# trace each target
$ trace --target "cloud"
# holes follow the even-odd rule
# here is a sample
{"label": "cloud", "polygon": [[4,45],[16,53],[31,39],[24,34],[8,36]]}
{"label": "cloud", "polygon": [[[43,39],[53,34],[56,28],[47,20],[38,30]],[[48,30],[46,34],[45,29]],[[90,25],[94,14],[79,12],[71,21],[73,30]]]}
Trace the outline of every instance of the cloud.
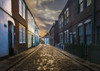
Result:
{"label": "cloud", "polygon": [[57,18],[61,11],[61,6],[63,10],[64,4],[61,4],[59,8],[59,2],[62,3],[60,2],[65,3],[66,0],[61,1],[63,0],[25,0],[31,10],[31,11],[35,18],[35,20],[38,26],[40,31],[38,32],[40,32],[40,36],[44,36],[50,29],[55,20],[57,20]]}

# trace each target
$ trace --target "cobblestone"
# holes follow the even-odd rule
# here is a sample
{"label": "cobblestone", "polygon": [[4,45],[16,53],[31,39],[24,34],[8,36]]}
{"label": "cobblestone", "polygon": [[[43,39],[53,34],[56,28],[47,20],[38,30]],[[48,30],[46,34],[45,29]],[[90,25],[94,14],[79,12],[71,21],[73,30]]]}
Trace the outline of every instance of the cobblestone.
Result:
{"label": "cobblestone", "polygon": [[69,58],[64,55],[52,47],[50,46],[45,46],[47,45],[43,46],[42,50],[38,51],[35,55],[33,55],[30,57],[24,62],[20,65],[13,68],[15,69],[11,70],[12,71],[90,71],[88,69],[82,66],[74,61],[73,61]]}

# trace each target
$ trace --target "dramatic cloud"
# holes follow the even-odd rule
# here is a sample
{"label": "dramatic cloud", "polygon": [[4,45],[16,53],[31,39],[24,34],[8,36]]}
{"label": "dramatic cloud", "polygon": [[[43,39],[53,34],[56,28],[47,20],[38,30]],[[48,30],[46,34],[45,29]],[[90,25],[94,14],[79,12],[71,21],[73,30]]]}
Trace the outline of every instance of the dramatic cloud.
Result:
{"label": "dramatic cloud", "polygon": [[50,29],[55,20],[57,20],[57,18],[61,11],[64,7],[67,1],[68,0],[25,0],[31,10],[31,11],[34,16],[36,22],[39,27],[40,36],[44,36],[47,32],[49,32]]}

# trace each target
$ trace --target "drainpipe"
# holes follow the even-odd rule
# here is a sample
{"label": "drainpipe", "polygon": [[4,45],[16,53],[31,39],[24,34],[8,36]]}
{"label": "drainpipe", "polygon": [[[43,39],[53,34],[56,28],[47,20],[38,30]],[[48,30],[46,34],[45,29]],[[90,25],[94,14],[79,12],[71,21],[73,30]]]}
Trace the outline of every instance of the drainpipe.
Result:
{"label": "drainpipe", "polygon": [[95,0],[92,0],[92,35],[93,33],[92,38],[92,43],[95,44]]}

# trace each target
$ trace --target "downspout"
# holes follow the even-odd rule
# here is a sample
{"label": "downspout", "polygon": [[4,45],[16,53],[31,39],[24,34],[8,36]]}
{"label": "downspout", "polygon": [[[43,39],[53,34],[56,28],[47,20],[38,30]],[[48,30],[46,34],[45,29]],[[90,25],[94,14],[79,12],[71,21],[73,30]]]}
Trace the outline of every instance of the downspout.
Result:
{"label": "downspout", "polygon": [[95,44],[95,0],[92,0],[92,43]]}

